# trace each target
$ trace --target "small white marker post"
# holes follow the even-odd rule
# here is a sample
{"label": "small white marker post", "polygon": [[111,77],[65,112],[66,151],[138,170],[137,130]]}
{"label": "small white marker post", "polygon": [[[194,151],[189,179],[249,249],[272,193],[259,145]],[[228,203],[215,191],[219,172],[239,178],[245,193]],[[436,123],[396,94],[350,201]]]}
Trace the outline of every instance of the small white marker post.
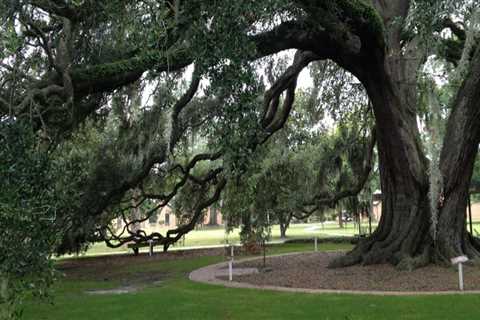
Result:
{"label": "small white marker post", "polygon": [[314,251],[317,252],[318,250],[318,241],[316,235],[314,238]]}
{"label": "small white marker post", "polygon": [[233,277],[233,262],[231,259],[228,263],[229,271],[229,281],[232,281]]}
{"label": "small white marker post", "polygon": [[232,245],[230,245],[230,253],[231,259],[233,262],[234,258],[234,246]]}
{"label": "small white marker post", "polygon": [[463,263],[467,262],[469,260],[468,257],[464,256],[457,256],[459,257],[452,258],[451,261],[452,265],[458,265],[459,279],[459,290],[462,291],[464,290],[463,275]]}
{"label": "small white marker post", "polygon": [[149,241],[148,239],[149,247],[149,256],[152,256],[153,254],[153,241],[151,238]]}

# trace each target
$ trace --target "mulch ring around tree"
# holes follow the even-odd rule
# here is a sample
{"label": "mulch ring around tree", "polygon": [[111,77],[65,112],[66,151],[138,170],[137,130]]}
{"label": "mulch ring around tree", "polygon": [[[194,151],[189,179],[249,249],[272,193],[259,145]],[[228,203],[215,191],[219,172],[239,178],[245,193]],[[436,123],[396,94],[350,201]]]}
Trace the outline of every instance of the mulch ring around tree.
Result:
{"label": "mulch ring around tree", "polygon": [[[409,292],[413,293],[418,292],[458,291],[458,270],[453,267],[430,266],[410,271],[401,271],[390,265],[353,266],[349,267],[334,269],[327,268],[329,261],[345,253],[334,252],[322,253],[307,253],[270,257],[266,259],[267,272],[261,272],[252,274],[236,275],[232,281],[259,286],[272,286],[290,288],[336,290]],[[464,278],[465,290],[480,290],[480,266],[464,265]],[[234,262],[234,268],[256,268],[262,271],[263,265],[263,259]],[[215,277],[218,279],[227,280],[225,275]]]}

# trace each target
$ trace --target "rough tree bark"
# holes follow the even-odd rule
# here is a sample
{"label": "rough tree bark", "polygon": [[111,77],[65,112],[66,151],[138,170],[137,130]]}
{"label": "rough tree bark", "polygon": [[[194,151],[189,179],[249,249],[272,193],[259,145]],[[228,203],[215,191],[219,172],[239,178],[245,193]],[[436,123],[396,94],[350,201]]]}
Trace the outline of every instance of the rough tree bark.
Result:
{"label": "rough tree bark", "polygon": [[451,257],[466,254],[472,259],[480,259],[480,242],[467,232],[465,216],[471,178],[480,140],[480,46],[474,54],[471,63],[468,74],[457,94],[452,112],[447,125],[447,130],[441,155],[440,166],[443,177],[443,202],[439,213],[438,232],[439,236],[435,248],[436,255],[441,259],[447,259]]}
{"label": "rough tree bark", "polygon": [[336,261],[332,266],[348,265],[358,263],[368,264],[389,262],[395,264],[402,263],[405,267],[410,268],[427,262],[428,251],[431,246],[431,240],[429,235],[430,217],[428,205],[428,180],[426,174],[428,165],[419,141],[419,134],[416,122],[415,113],[410,110],[403,94],[405,90],[391,78],[399,71],[386,69],[383,71],[369,74],[363,81],[373,105],[377,128],[377,143],[382,192],[382,214],[378,228],[371,237],[360,243],[351,254],[347,255],[345,259]]}
{"label": "rough tree bark", "polygon": [[331,267],[345,266],[358,263],[369,264],[390,262],[404,269],[416,268],[431,262],[446,262],[453,257],[465,254],[472,258],[479,257],[477,241],[467,233],[465,223],[465,214],[468,189],[480,138],[480,130],[479,126],[480,114],[478,103],[480,96],[480,49],[474,55],[470,69],[453,105],[453,110],[448,122],[447,132],[441,157],[441,170],[444,180],[443,195],[439,202],[440,211],[435,240],[432,236],[432,227],[428,196],[429,187],[427,174],[429,165],[419,140],[419,132],[416,120],[416,108],[417,104],[416,79],[417,70],[425,58],[414,39],[407,46],[401,45],[401,31],[389,24],[393,17],[406,17],[409,1],[392,1],[387,4],[383,1],[374,1],[375,5],[389,31],[386,33],[387,45],[385,55],[372,55],[361,67],[349,66],[351,71],[358,77],[365,87],[372,104],[376,120],[381,184],[383,197],[382,206],[382,216],[377,229],[370,237],[360,242],[354,250],[345,256],[332,262]]}
{"label": "rough tree bark", "polygon": [[[377,145],[383,198],[382,205],[382,216],[377,229],[370,237],[360,242],[354,250],[345,256],[332,262],[331,267],[345,266],[360,263],[366,264],[385,263],[402,264],[408,267],[426,263],[431,242],[429,235],[428,186],[427,168],[428,164],[419,139],[419,132],[416,120],[416,72],[423,58],[413,40],[406,46],[401,43],[401,27],[393,25],[394,18],[405,18],[409,9],[409,1],[374,2],[377,14],[381,15],[381,23],[386,27],[382,30],[365,27],[356,32],[361,43],[357,52],[352,55],[343,54],[336,58],[337,63],[351,72],[362,82],[371,101],[376,122]],[[369,33],[383,32],[383,42]],[[370,23],[374,24],[374,15],[370,14]]]}

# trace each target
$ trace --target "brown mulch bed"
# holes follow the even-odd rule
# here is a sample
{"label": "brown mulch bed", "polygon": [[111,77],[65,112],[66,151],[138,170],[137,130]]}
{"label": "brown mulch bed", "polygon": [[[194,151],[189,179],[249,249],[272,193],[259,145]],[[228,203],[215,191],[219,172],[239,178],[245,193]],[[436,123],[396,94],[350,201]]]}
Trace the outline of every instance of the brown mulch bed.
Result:
{"label": "brown mulch bed", "polygon": [[[400,271],[389,265],[355,266],[336,269],[328,269],[327,265],[333,258],[345,253],[306,253],[267,258],[266,265],[271,271],[235,277],[234,281],[258,285],[266,285],[296,288],[375,291],[437,291],[458,290],[458,274],[456,269],[452,267],[430,266],[411,271]],[[468,266],[464,265],[465,290],[480,290],[480,268],[476,266]],[[263,259],[235,263],[234,267],[262,268],[263,264]]]}

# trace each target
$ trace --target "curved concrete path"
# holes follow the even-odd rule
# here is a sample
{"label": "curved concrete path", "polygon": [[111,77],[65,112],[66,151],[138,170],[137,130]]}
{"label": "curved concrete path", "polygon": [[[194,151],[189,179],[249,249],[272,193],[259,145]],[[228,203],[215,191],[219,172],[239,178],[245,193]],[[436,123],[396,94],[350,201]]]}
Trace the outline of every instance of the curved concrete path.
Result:
{"label": "curved concrete path", "polygon": [[[228,276],[228,261],[204,267],[193,271],[189,274],[189,278],[191,281],[234,288],[244,288],[264,290],[269,290],[285,292],[305,293],[316,294],[344,294],[367,295],[396,296],[429,295],[447,295],[470,294],[480,294],[480,290],[450,291],[371,291],[349,290],[319,289],[294,288],[268,285],[257,285],[235,281],[235,276],[254,273],[258,273],[258,270],[254,268],[235,268],[235,263],[233,269],[233,281],[229,281],[218,279],[217,277]],[[260,259],[263,259],[256,257],[254,258],[250,258],[238,260],[238,262],[242,262]],[[275,255],[278,256],[301,254],[299,253],[289,253],[282,255]],[[268,256],[272,257],[276,256]]]}

